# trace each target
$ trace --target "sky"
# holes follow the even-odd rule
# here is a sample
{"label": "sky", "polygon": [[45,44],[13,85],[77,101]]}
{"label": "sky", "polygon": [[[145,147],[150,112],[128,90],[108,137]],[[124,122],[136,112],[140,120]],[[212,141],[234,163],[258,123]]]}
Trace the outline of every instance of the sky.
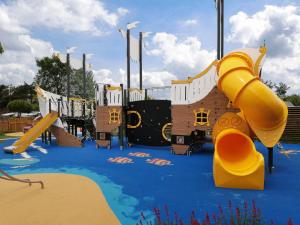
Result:
{"label": "sky", "polygon": [[[214,0],[154,0],[148,1],[142,0],[0,0],[0,40],[4,47],[5,51],[0,57],[0,84],[17,85],[25,82],[31,83],[37,71],[34,59],[49,56],[56,52],[62,54],[66,53],[67,48],[76,47],[75,51],[71,53],[71,60],[80,59],[83,53],[92,54],[90,61],[96,82],[116,84],[121,83],[126,84],[126,43],[117,29],[126,27],[127,22],[140,21],[137,27],[132,30],[132,35],[138,38],[138,32],[152,32],[150,36],[144,39],[143,62],[144,87],[153,87],[170,85],[172,80],[196,75],[208,66],[216,57],[216,10]],[[300,94],[300,0],[225,0],[225,16],[224,20],[225,32],[225,53],[241,47],[252,47],[257,48],[265,43],[268,51],[262,75],[263,79],[287,83],[290,87],[288,94]],[[138,87],[138,64],[132,61],[132,87]]]}

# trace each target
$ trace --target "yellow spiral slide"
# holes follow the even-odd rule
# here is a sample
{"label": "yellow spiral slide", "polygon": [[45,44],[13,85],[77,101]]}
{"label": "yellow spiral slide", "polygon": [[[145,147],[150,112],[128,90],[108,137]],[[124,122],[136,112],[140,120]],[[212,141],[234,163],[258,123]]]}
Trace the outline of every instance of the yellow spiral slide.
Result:
{"label": "yellow spiral slide", "polygon": [[264,159],[261,153],[257,152],[254,144],[250,136],[254,133],[257,138],[267,147],[273,147],[279,140],[284,130],[287,119],[288,112],[287,107],[283,101],[269,89],[266,85],[262,83],[254,68],[257,63],[253,63],[252,58],[244,52],[232,52],[221,59],[218,64],[218,87],[229,99],[234,107],[238,108],[241,112],[238,114],[231,113],[220,117],[215,126],[213,132],[215,147],[214,161],[213,165],[215,186],[220,187],[264,190]]}

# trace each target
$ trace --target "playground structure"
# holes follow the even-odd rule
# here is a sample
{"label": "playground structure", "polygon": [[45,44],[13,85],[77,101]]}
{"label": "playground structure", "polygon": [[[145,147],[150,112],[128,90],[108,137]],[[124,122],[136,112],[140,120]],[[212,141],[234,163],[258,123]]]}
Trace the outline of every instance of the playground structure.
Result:
{"label": "playground structure", "polygon": [[[4,151],[15,154],[24,152],[30,145],[34,141],[39,137],[42,136],[42,141],[51,142],[52,133],[56,138],[57,144],[61,146],[70,146],[81,147],[87,135],[87,131],[93,137],[94,133],[93,116],[93,107],[88,108],[85,100],[79,99],[71,99],[68,101],[66,97],[54,94],[55,93],[48,92],[36,86],[37,97],[38,95],[39,106],[42,117],[33,127],[11,146],[6,147]],[[82,139],[79,138],[77,134],[77,128],[82,128]]]}
{"label": "playground structure", "polygon": [[[95,107],[93,101],[88,108],[88,102],[82,99],[73,99],[51,93],[37,87],[36,90],[38,97],[40,109],[43,118],[21,138],[11,146],[7,147],[5,151],[15,153],[21,153],[37,138],[41,135],[43,139],[51,140],[51,132],[56,138],[57,144],[63,146],[81,146],[88,134],[96,139],[96,146],[110,148],[113,135],[118,135],[121,150],[126,146],[123,141],[127,139],[128,146],[135,145],[162,146],[170,145],[173,153],[180,155],[184,154],[188,155],[197,150],[201,149],[201,145],[206,142],[213,142],[215,146],[213,166],[215,185],[219,187],[233,188],[264,189],[264,159],[261,153],[257,152],[252,139],[256,136],[272,153],[272,148],[279,140],[284,130],[288,114],[286,105],[265,85],[260,81],[261,69],[266,52],[266,48],[262,47],[258,49],[241,49],[233,51],[218,61],[214,61],[202,72],[185,80],[176,80],[171,82],[171,87],[150,88],[141,90],[134,88],[124,89],[122,84],[118,86],[112,86],[108,84],[97,84],[95,91]],[[77,137],[77,127],[82,127],[82,140]],[[268,164],[270,170],[273,164]]]}
{"label": "playground structure", "polygon": [[[261,70],[267,48],[263,47],[258,49],[239,49],[230,53],[219,61],[212,62],[210,66],[202,72],[194,77],[183,80],[172,81],[170,100],[155,99],[148,96],[147,89],[143,90],[135,89],[124,90],[122,85],[114,87],[109,85],[98,85],[96,91],[96,138],[97,146],[110,148],[111,136],[118,131],[121,149],[125,148],[123,135],[127,135],[128,145],[137,144],[162,146],[168,143],[175,154],[189,154],[195,150],[195,145],[199,147],[203,143],[211,141],[215,144],[214,162],[213,164],[215,185],[219,187],[234,188],[257,189],[264,189],[264,159],[261,153],[257,152],[252,139],[256,137],[272,152],[272,148],[279,140],[284,130],[287,119],[287,105],[265,85],[260,80]],[[269,171],[272,167],[272,162],[270,157]],[[157,121],[157,114],[162,120]],[[151,125],[152,131],[148,130]]]}

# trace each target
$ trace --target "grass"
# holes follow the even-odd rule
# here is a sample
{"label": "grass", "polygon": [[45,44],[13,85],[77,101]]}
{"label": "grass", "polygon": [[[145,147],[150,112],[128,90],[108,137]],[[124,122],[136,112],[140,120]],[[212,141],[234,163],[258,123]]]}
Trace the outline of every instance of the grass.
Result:
{"label": "grass", "polygon": [[13,137],[8,135],[7,135],[3,133],[0,133],[0,140],[11,138]]}

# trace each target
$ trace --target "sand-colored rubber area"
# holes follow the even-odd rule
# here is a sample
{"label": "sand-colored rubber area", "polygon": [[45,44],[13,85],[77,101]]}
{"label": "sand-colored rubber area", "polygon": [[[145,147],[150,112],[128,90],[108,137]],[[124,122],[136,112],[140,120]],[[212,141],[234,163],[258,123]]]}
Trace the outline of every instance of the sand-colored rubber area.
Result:
{"label": "sand-colored rubber area", "polygon": [[95,225],[116,225],[120,223],[110,208],[102,192],[96,183],[88,178],[79,175],[61,174],[32,174],[28,175],[19,175],[15,177],[22,179],[27,178],[34,180],[42,180],[46,186],[43,190],[38,183],[31,186],[25,183],[21,183],[17,182],[0,180],[0,224],[7,225]]}

